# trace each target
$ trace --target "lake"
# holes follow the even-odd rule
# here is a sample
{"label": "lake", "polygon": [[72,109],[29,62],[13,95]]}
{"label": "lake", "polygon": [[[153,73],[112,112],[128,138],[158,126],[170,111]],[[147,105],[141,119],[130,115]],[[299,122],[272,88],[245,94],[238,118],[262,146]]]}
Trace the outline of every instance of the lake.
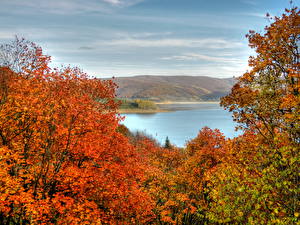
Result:
{"label": "lake", "polygon": [[166,109],[171,109],[176,111],[148,114],[121,114],[126,117],[122,123],[129,128],[131,132],[141,131],[150,135],[160,143],[164,143],[167,136],[172,144],[174,144],[179,147],[183,147],[186,143],[186,141],[190,140],[196,137],[199,131],[205,126],[207,126],[214,129],[217,128],[227,137],[233,137],[239,135],[235,130],[236,125],[233,121],[231,114],[219,106],[219,103],[195,103],[191,104],[168,104],[160,105],[161,108]]}

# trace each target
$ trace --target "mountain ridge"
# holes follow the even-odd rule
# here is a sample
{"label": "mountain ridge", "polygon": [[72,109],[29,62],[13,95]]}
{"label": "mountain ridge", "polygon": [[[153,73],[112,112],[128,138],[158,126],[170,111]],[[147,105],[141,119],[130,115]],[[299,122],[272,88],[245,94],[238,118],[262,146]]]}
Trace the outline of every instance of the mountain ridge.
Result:
{"label": "mountain ridge", "polygon": [[175,76],[147,75],[137,75],[139,76],[125,77],[115,77],[114,81],[118,86],[117,93],[117,97],[121,98],[138,99],[136,98],[147,99],[158,102],[165,101],[217,101],[221,97],[227,95],[235,82],[235,78],[215,78],[207,76]]}

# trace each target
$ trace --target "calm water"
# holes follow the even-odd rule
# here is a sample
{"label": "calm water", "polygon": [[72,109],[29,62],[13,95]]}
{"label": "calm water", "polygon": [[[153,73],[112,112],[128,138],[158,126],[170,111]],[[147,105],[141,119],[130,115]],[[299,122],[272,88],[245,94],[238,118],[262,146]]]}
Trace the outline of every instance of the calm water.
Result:
{"label": "calm water", "polygon": [[132,131],[143,131],[157,139],[160,143],[164,143],[167,136],[168,136],[172,144],[181,147],[185,145],[186,141],[194,138],[202,127],[207,126],[214,129],[217,128],[227,137],[232,137],[237,136],[237,132],[234,131],[235,126],[230,113],[221,108],[218,103],[202,103],[198,104],[180,104],[164,105],[161,107],[176,109],[177,111],[159,113],[149,114],[123,114],[125,118],[124,124]]}

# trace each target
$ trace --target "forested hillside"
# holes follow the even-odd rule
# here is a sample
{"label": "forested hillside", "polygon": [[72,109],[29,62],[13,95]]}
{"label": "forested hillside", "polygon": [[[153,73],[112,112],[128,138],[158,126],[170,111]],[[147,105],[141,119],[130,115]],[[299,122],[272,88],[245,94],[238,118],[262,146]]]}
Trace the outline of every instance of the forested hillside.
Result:
{"label": "forested hillside", "polygon": [[228,78],[222,79],[200,76],[137,76],[133,77],[116,77],[114,80],[118,86],[117,91],[117,96],[124,98],[136,98],[147,99],[155,101],[218,101],[222,97],[228,94],[235,82],[234,78]]}

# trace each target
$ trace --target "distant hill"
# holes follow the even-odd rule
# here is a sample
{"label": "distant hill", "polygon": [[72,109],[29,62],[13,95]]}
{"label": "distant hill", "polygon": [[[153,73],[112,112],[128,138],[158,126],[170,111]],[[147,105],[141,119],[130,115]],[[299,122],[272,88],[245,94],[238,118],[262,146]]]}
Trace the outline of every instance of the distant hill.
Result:
{"label": "distant hill", "polygon": [[227,78],[223,79],[201,76],[145,76],[123,77],[118,77],[114,79],[118,86],[117,93],[118,97],[136,99],[134,98],[147,99],[155,101],[212,101],[219,100],[219,98],[229,93],[234,83],[234,78]]}

